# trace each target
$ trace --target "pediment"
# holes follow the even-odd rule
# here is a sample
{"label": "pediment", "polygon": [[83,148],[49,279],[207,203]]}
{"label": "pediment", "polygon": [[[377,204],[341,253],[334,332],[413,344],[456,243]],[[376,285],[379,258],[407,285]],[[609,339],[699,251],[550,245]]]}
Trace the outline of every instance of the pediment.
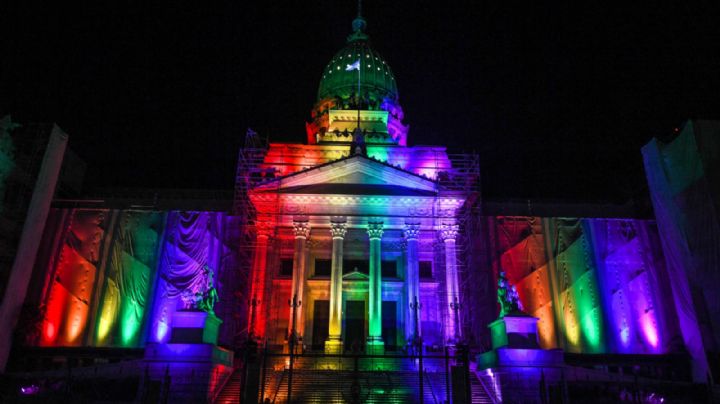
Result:
{"label": "pediment", "polygon": [[[269,190],[304,193],[359,193],[360,191],[372,193],[416,193],[432,194],[438,191],[438,186],[434,181],[379,161],[360,155],[356,155],[314,167],[307,170],[276,179],[274,184],[263,184],[255,190],[260,191]],[[334,188],[337,192],[332,192]]]}
{"label": "pediment", "polygon": [[361,272],[357,271],[354,271],[343,275],[343,280],[354,281],[367,281],[369,278],[369,276]]}

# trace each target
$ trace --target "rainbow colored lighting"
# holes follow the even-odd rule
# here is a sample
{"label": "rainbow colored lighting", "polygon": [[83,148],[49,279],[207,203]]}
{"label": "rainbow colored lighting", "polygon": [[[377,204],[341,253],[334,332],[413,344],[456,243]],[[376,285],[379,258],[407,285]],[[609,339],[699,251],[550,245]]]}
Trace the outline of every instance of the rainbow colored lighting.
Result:
{"label": "rainbow colored lighting", "polygon": [[[43,346],[72,346],[87,345],[128,347],[143,346],[146,341],[169,342],[173,314],[181,307],[179,295],[182,288],[192,286],[199,268],[205,264],[219,266],[222,218],[219,214],[207,212],[133,213],[116,211],[70,211],[66,237],[59,242],[57,260],[51,271],[46,298],[47,309],[39,344]],[[563,348],[571,352],[665,353],[666,336],[655,283],[658,259],[647,259],[660,248],[643,235],[653,224],[636,220],[534,218],[530,217],[488,217],[497,248],[494,265],[505,270],[511,283],[516,286],[525,310],[538,318],[539,341],[543,348]],[[253,325],[256,338],[265,334],[269,302],[264,302],[268,250],[256,262],[252,290],[256,300]],[[441,323],[429,323],[439,328],[422,329],[428,339],[443,334]],[[116,217],[117,226],[107,229],[107,217]],[[289,316],[289,309],[284,306],[274,315]],[[87,323],[95,317],[92,327]]]}
{"label": "rainbow colored lighting", "polygon": [[[662,343],[661,316],[658,310],[655,281],[662,259],[647,259],[649,253],[659,253],[660,247],[644,236],[652,226],[651,222],[636,220],[600,219],[544,219],[528,217],[502,217],[492,220],[499,250],[496,266],[505,270],[511,283],[515,284],[524,307],[528,313],[538,317],[539,342],[543,348],[561,347],[571,352],[599,353],[606,352],[637,353],[659,353],[664,351]],[[546,245],[555,246],[552,254],[546,249]]]}

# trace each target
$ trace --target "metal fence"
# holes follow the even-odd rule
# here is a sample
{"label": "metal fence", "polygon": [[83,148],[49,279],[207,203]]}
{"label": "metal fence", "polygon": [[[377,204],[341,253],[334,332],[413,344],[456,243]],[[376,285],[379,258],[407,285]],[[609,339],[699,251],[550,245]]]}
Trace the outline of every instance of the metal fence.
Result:
{"label": "metal fence", "polygon": [[304,353],[298,354],[262,352],[254,364],[247,367],[246,372],[256,375],[257,379],[248,374],[248,384],[257,384],[257,403],[297,403],[304,402],[339,403],[463,403],[470,402],[470,378],[468,357],[464,352],[446,349],[444,353],[431,355],[386,355]]}

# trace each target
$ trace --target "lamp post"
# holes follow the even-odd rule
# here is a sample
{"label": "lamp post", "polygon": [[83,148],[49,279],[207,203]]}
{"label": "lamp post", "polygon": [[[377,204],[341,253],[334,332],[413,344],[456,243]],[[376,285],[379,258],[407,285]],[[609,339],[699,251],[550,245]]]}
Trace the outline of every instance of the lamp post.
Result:
{"label": "lamp post", "polygon": [[450,308],[453,312],[455,326],[454,328],[455,334],[454,336],[456,344],[460,339],[459,326],[459,315],[458,313],[461,307],[461,305],[458,300],[456,296],[454,299],[455,300],[450,303]]}
{"label": "lamp post", "polygon": [[413,342],[412,340],[413,346],[417,346],[419,342],[421,345],[421,339],[419,333],[419,328],[418,324],[419,320],[419,310],[423,307],[418,301],[417,296],[414,296],[414,301],[410,303],[410,307],[413,311],[414,315],[414,320]]}

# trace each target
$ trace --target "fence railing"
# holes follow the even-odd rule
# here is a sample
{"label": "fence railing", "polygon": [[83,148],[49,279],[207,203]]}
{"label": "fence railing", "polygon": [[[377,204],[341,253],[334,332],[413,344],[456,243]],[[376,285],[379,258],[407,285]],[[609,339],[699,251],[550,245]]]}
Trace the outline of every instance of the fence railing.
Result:
{"label": "fence railing", "polygon": [[[261,354],[257,403],[320,402],[347,402],[351,403],[372,402],[406,402],[425,403],[466,402],[465,397],[471,397],[466,376],[453,378],[450,369],[464,366],[465,372],[455,374],[469,375],[469,364],[464,355],[447,350],[444,355],[405,355],[335,354],[313,353],[294,354],[284,353],[265,352]],[[453,391],[456,397],[453,401]]]}

